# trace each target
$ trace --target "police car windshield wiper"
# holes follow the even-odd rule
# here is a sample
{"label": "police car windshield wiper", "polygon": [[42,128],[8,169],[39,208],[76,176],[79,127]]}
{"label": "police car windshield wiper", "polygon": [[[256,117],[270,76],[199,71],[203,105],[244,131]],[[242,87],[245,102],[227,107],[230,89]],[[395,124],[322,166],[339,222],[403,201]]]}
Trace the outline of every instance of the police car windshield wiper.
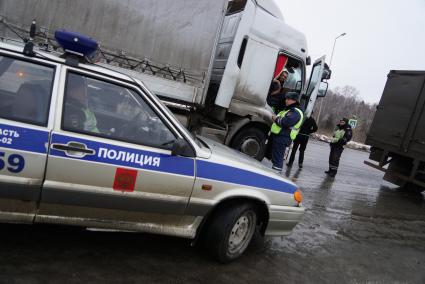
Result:
{"label": "police car windshield wiper", "polygon": [[198,144],[199,145],[202,147],[202,146],[206,148],[210,149],[210,148],[207,143],[200,138],[196,135],[192,136],[196,139],[196,141]]}
{"label": "police car windshield wiper", "polygon": [[176,140],[174,140],[176,139],[172,140],[162,143],[161,146],[166,146],[174,143]]}

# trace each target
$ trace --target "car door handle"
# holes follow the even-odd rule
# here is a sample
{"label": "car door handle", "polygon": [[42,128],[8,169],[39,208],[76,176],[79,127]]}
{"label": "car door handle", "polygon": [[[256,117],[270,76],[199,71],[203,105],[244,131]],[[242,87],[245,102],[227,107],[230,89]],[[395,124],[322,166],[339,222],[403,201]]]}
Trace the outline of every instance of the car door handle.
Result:
{"label": "car door handle", "polygon": [[51,148],[57,150],[66,152],[70,151],[74,152],[78,152],[83,153],[87,155],[94,155],[95,153],[96,152],[92,149],[88,149],[86,145],[81,143],[72,142],[68,142],[68,144],[52,144]]}

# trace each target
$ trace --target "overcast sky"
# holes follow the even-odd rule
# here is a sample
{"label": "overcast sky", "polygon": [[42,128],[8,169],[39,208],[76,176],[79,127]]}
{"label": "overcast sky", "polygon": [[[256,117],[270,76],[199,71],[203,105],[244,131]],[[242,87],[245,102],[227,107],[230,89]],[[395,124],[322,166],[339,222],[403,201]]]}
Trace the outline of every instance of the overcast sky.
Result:
{"label": "overcast sky", "polygon": [[305,34],[307,38],[309,53],[313,61],[325,53],[329,65],[334,39],[344,31],[347,35],[337,40],[331,67],[333,71],[332,77],[329,83],[331,88],[348,85],[356,87],[360,92],[361,98],[370,103],[379,102],[389,70],[395,69],[410,70],[425,70],[425,0],[304,0],[276,0],[282,11],[286,23],[292,26]]}

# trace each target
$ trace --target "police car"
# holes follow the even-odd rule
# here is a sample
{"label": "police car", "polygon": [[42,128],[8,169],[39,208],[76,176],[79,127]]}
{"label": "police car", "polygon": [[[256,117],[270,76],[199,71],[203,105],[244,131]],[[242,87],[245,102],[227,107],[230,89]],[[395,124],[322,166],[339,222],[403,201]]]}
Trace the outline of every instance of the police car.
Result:
{"label": "police car", "polygon": [[56,56],[49,52],[35,51],[32,46],[19,46],[0,42],[0,220],[6,222],[64,224],[87,227],[156,233],[193,239],[202,238],[208,250],[221,262],[233,261],[244,252],[257,230],[263,235],[274,236],[288,235],[303,216],[302,197],[295,184],[278,175],[255,160],[213,141],[191,135],[162,103],[139,81],[128,76],[97,65],[84,62],[83,58],[90,56],[97,47],[95,42],[78,34],[61,31],[56,33],[56,38],[66,52],[64,56]]}

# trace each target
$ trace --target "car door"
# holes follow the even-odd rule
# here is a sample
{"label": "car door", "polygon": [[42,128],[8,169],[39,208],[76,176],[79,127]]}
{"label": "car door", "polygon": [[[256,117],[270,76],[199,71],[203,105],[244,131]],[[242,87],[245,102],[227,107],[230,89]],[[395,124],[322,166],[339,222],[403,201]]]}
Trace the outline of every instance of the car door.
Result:
{"label": "car door", "polygon": [[39,213],[36,220],[42,222],[76,223],[86,226],[97,220],[96,226],[121,222],[127,222],[129,229],[138,230],[137,223],[155,223],[178,222],[187,205],[194,181],[194,158],[171,155],[172,142],[181,137],[173,126],[143,92],[134,86],[102,76],[82,72],[68,67],[61,80],[66,83],[60,87],[64,96],[59,98],[58,118],[55,122]]}
{"label": "car door", "polygon": [[[303,95],[308,99],[306,106],[305,113],[305,117],[309,117],[312,112],[318,96],[319,94],[320,85],[322,81],[323,74],[325,70],[325,56],[322,56],[314,62],[308,84],[306,85],[307,87]],[[324,96],[323,94],[320,96]]]}
{"label": "car door", "polygon": [[15,53],[3,52],[0,55],[0,219],[5,221],[22,222],[32,222],[36,212],[45,171],[50,131],[53,121],[49,114],[51,107],[53,90],[56,90],[58,79],[59,65],[48,63],[35,58],[30,59]]}

